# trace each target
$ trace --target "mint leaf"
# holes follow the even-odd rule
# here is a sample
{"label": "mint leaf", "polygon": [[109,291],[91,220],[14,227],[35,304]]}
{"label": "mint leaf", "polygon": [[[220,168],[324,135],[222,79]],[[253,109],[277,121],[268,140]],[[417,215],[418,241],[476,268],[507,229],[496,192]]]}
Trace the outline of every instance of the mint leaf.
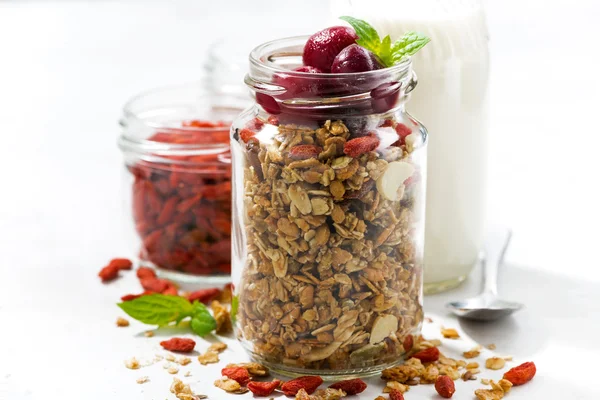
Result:
{"label": "mint leaf", "polygon": [[369,24],[365,21],[361,20],[348,16],[343,16],[339,18],[349,23],[355,31],[359,38],[356,43],[370,51],[378,55],[379,48],[381,44],[380,38],[376,30]]}
{"label": "mint leaf", "polygon": [[406,33],[399,39],[394,43],[391,49],[392,55],[392,60],[393,64],[400,62],[404,57],[413,55],[422,48],[428,43],[430,42],[430,38],[420,33],[411,31]]}
{"label": "mint leaf", "polygon": [[232,321],[235,325],[236,321],[236,318],[238,310],[239,303],[239,299],[237,295],[232,297],[230,314],[231,316]]}
{"label": "mint leaf", "polygon": [[145,295],[130,301],[120,303],[116,304],[131,317],[143,323],[155,325],[166,325],[174,321],[178,322],[182,319],[192,314],[193,308],[187,299],[176,296],[157,294]]}
{"label": "mint leaf", "polygon": [[205,305],[197,301],[195,301],[193,305],[192,317],[190,322],[190,326],[193,331],[200,336],[203,336],[213,331],[217,326],[215,320],[208,310]]}
{"label": "mint leaf", "polygon": [[359,37],[356,43],[378,56],[387,68],[399,63],[407,56],[413,55],[431,40],[424,35],[416,32],[409,32],[405,34],[392,45],[390,36],[388,35],[381,40],[379,35],[372,25],[362,20],[347,16],[342,16],[341,19],[349,23],[355,31]]}

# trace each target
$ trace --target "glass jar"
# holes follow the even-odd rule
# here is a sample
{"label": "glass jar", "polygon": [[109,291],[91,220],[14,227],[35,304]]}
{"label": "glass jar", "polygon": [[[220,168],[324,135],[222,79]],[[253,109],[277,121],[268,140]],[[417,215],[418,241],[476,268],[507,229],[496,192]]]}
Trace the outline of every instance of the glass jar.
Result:
{"label": "glass jar", "polygon": [[248,102],[238,95],[212,89],[208,92],[201,84],[187,84],[156,89],[136,96],[125,105],[120,123],[122,128],[119,144],[124,156],[125,168],[124,190],[134,245],[139,251],[140,265],[155,267],[162,276],[177,281],[200,281],[215,284],[229,281],[231,245],[231,163],[229,141],[229,128],[232,120]]}
{"label": "glass jar", "polygon": [[232,125],[233,188],[233,259],[232,278],[237,309],[234,315],[237,337],[253,358],[284,374],[314,374],[332,378],[373,374],[398,362],[420,331],[423,318],[422,301],[422,248],[423,244],[427,133],[422,125],[405,112],[404,104],[416,82],[409,59],[397,66],[371,72],[343,74],[311,74],[290,71],[299,65],[306,36],[269,42],[252,50],[246,82],[256,96],[256,104],[240,115]]}
{"label": "glass jar", "polygon": [[431,134],[428,146],[428,171],[424,263],[424,289],[426,294],[441,292],[457,286],[467,277],[477,263],[483,244],[486,228],[486,192],[489,97],[489,65],[488,32],[482,0],[332,0],[332,16],[353,15],[372,23],[382,37],[389,34],[393,39],[410,30],[421,32],[431,38],[431,42],[414,56],[414,68],[422,82],[412,96],[407,109],[426,125]]}

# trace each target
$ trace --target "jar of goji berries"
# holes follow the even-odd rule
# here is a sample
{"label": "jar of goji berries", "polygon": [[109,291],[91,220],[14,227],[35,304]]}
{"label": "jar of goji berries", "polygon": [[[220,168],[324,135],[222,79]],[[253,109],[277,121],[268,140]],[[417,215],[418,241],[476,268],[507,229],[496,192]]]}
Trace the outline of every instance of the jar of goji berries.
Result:
{"label": "jar of goji berries", "polygon": [[119,144],[124,156],[126,205],[133,238],[142,265],[155,267],[162,276],[179,281],[201,281],[213,284],[228,281],[230,275],[231,233],[231,163],[229,141],[229,130],[231,122],[247,103],[247,99],[236,92],[232,93],[205,88],[205,84],[188,84],[157,89],[136,96],[125,105],[120,123],[122,128]]}
{"label": "jar of goji berries", "polygon": [[405,103],[417,82],[409,58],[389,68],[357,73],[312,73],[297,71],[306,36],[269,42],[252,50],[246,83],[255,95],[256,102],[233,122],[231,131],[233,167],[233,251],[234,317],[237,337],[253,358],[284,374],[313,374],[331,378],[373,374],[399,361],[404,353],[410,350],[423,321],[422,284],[426,151],[426,129],[405,111]]}

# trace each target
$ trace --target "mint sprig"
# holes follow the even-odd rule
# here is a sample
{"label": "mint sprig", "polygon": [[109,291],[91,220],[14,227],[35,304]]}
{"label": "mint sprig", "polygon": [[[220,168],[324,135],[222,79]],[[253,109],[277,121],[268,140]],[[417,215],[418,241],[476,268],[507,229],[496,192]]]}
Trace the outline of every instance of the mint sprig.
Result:
{"label": "mint sprig", "polygon": [[402,37],[392,44],[390,36],[388,35],[381,39],[375,28],[365,21],[348,16],[342,16],[341,19],[349,23],[355,31],[359,38],[356,43],[370,51],[380,58],[386,67],[389,67],[400,63],[405,57],[413,55],[431,41],[430,38],[420,33],[412,31],[405,33]]}
{"label": "mint sprig", "polygon": [[145,295],[130,301],[120,303],[116,304],[131,317],[146,324],[162,326],[173,323],[177,324],[187,317],[190,317],[190,327],[198,335],[203,336],[209,333],[216,328],[216,322],[204,304],[196,301],[192,304],[186,299],[178,296],[165,295],[159,294],[152,294],[150,295]]}

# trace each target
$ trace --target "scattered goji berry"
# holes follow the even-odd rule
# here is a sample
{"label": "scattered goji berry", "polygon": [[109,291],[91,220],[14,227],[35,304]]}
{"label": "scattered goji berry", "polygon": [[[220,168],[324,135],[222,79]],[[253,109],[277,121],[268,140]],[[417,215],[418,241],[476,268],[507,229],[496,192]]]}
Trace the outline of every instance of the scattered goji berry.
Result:
{"label": "scattered goji berry", "polygon": [[515,386],[522,385],[528,382],[535,376],[536,372],[536,365],[532,362],[526,362],[516,367],[512,368],[504,374],[503,378],[511,382]]}
{"label": "scattered goji berry", "polygon": [[101,279],[103,282],[107,282],[113,280],[117,278],[119,274],[119,268],[118,268],[114,266],[108,265],[104,267],[103,267],[98,274],[98,275]]}
{"label": "scattered goji berry", "polygon": [[240,367],[226,367],[228,368],[223,368],[221,372],[223,376],[225,376],[236,381],[243,386],[247,384],[250,380],[250,376],[246,368]]}
{"label": "scattered goji berry", "polygon": [[419,359],[422,363],[438,361],[440,353],[437,347],[432,347],[420,351],[413,355],[412,357]]}
{"label": "scattered goji berry", "polygon": [[281,387],[281,389],[285,395],[290,396],[295,396],[300,389],[304,389],[308,394],[312,394],[323,382],[322,378],[318,376],[302,376],[289,381],[284,383]]}
{"label": "scattered goji berry", "polygon": [[316,158],[322,150],[321,146],[307,144],[309,145],[297,145],[292,147],[289,152],[289,158],[296,160],[304,160],[312,158]]}
{"label": "scattered goji berry", "polygon": [[168,340],[160,342],[160,345],[165,349],[170,351],[181,352],[185,353],[193,351],[196,343],[194,340],[187,338],[181,338],[175,337]]}
{"label": "scattered goji berry", "polygon": [[410,351],[413,347],[414,343],[414,339],[412,335],[407,335],[409,336],[406,336],[403,342],[403,347],[406,352]]}
{"label": "scattered goji berry", "polygon": [[131,270],[133,265],[132,261],[128,259],[124,258],[115,258],[110,261],[108,265],[119,269],[120,270]]}
{"label": "scattered goji berry", "polygon": [[172,283],[169,283],[169,284],[166,289],[164,289],[161,293],[164,295],[168,295],[177,296],[178,294],[178,290],[176,286]]}
{"label": "scattered goji berry", "polygon": [[155,278],[145,278],[139,280],[144,290],[151,292],[157,293],[161,293],[165,291],[169,287],[171,283],[167,280]]}
{"label": "scattered goji berry", "polygon": [[329,386],[329,388],[337,389],[344,391],[348,395],[354,395],[363,392],[367,388],[367,384],[361,379],[357,378],[355,379],[345,380],[337,382]]}
{"label": "scattered goji berry", "polygon": [[247,384],[247,387],[255,396],[264,397],[271,395],[275,389],[276,389],[281,385],[281,381],[276,379],[271,382],[260,382],[252,381]]}
{"label": "scattered goji berry", "polygon": [[153,292],[144,291],[143,293],[137,294],[128,294],[121,297],[121,300],[125,302],[126,301],[130,301],[140,297],[144,295],[150,294]]}
{"label": "scattered goji berry", "polygon": [[141,279],[152,278],[156,278],[156,274],[154,270],[150,268],[146,267],[139,267],[136,272],[138,279],[143,280]]}
{"label": "scattered goji berry", "polygon": [[362,136],[364,137],[355,138],[348,141],[344,144],[344,153],[349,156],[355,158],[361,155],[374,150],[380,145],[380,141],[377,137],[373,136]]}
{"label": "scattered goji berry", "polygon": [[220,289],[216,288],[211,288],[207,289],[201,289],[190,293],[187,298],[191,302],[198,301],[205,304],[209,303],[217,297],[221,293]]}
{"label": "scattered goji berry", "polygon": [[443,375],[439,375],[435,382],[435,388],[439,395],[444,398],[451,398],[456,391],[454,382],[449,376]]}
{"label": "scattered goji berry", "polygon": [[404,398],[403,393],[396,389],[394,389],[390,391],[389,396],[389,400],[404,400]]}

